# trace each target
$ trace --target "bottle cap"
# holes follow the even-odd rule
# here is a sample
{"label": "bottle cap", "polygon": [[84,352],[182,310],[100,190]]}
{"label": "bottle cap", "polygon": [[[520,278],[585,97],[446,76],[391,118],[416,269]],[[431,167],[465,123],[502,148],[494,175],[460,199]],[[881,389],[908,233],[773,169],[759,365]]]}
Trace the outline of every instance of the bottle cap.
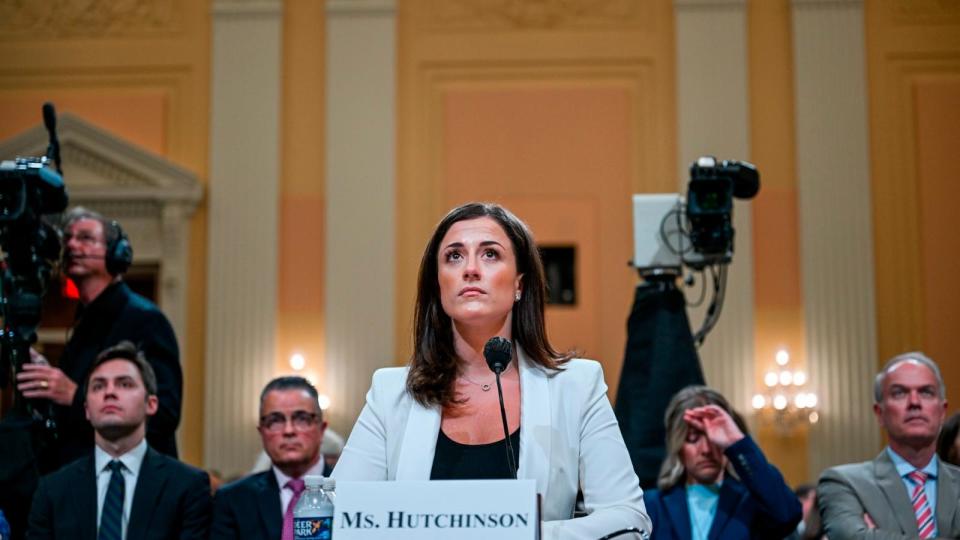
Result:
{"label": "bottle cap", "polygon": [[304,477],[305,486],[309,488],[312,487],[321,487],[323,483],[324,478],[321,476],[309,475]]}
{"label": "bottle cap", "polygon": [[329,478],[324,478],[323,483],[323,489],[326,491],[335,490],[336,484],[336,479],[327,477]]}

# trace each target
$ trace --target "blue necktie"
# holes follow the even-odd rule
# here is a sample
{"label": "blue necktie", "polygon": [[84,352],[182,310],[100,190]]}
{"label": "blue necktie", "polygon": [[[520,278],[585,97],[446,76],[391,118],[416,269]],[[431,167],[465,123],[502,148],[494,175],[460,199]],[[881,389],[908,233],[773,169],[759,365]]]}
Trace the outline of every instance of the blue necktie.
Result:
{"label": "blue necktie", "polygon": [[117,460],[113,460],[107,466],[112,471],[104,502],[98,536],[98,540],[122,540],[122,517],[125,494],[125,482],[122,474],[123,464]]}

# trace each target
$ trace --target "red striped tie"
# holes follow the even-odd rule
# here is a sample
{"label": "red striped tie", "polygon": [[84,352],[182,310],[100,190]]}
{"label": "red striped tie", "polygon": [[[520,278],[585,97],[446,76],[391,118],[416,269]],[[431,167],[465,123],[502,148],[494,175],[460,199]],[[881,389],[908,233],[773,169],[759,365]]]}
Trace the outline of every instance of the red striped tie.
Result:
{"label": "red striped tie", "polygon": [[928,475],[920,470],[916,470],[908,474],[908,477],[914,486],[911,496],[911,500],[917,521],[918,526],[919,538],[924,539],[932,538],[935,531],[935,523],[933,511],[928,501],[925,490],[925,483]]}

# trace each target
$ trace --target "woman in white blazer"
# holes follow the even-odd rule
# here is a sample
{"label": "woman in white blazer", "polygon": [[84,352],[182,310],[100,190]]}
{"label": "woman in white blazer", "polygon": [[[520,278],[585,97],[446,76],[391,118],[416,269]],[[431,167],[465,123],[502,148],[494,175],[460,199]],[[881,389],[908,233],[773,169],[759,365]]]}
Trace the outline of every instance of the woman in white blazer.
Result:
{"label": "woman in white blazer", "polygon": [[[542,497],[543,538],[597,538],[632,526],[649,533],[651,526],[638,481],[607,396],[601,367],[596,361],[573,359],[554,350],[547,341],[544,322],[545,286],[539,253],[527,226],[507,210],[494,204],[469,203],[452,210],[439,224],[427,246],[421,262],[414,330],[415,351],[408,367],[379,369],[375,374],[363,409],[332,475],[339,480],[425,480],[443,478],[510,478],[513,472],[505,466],[504,434],[494,376],[482,355],[487,340],[498,335],[514,342],[513,359],[501,376],[510,438],[519,441],[518,478],[533,479]],[[578,489],[582,491],[587,516],[572,520]],[[480,459],[487,452],[492,459]]]}

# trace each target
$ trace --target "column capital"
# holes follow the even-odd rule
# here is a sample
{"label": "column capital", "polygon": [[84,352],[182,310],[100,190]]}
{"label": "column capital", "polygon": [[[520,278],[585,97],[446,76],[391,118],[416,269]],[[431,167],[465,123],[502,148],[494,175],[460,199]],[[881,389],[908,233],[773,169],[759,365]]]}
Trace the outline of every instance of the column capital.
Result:
{"label": "column capital", "polygon": [[282,15],[283,9],[283,4],[282,0],[214,0],[212,7],[212,13],[214,17],[233,16],[243,16],[252,17],[269,15],[278,16]]}
{"label": "column capital", "polygon": [[327,0],[326,7],[328,15],[338,16],[339,15],[371,15],[392,14],[396,12],[396,0]]}

